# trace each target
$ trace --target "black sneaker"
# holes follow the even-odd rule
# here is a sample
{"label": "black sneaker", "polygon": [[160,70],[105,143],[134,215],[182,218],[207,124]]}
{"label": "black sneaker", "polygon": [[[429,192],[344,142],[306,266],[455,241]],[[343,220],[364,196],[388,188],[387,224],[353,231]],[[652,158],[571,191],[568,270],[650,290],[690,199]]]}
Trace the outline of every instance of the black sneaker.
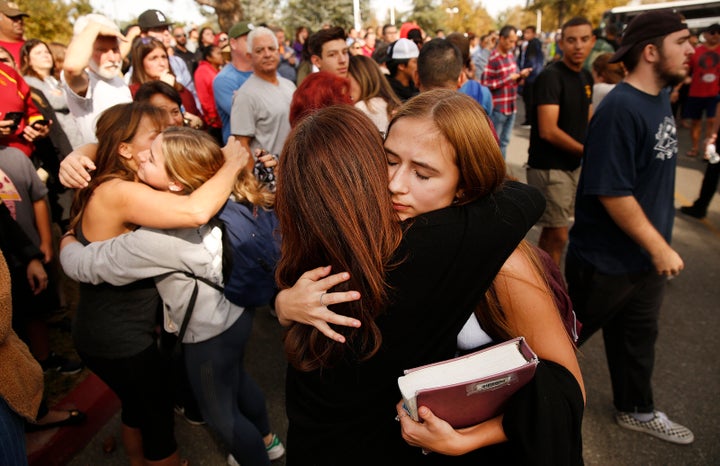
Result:
{"label": "black sneaker", "polygon": [[57,354],[55,352],[51,352],[47,359],[43,361],[39,361],[44,372],[52,371],[56,371],[67,375],[79,373],[84,368],[84,364],[80,361],[74,361]]}
{"label": "black sneaker", "polygon": [[698,208],[693,205],[691,206],[684,206],[680,207],[680,211],[684,214],[698,219],[702,219],[706,217],[706,211]]}

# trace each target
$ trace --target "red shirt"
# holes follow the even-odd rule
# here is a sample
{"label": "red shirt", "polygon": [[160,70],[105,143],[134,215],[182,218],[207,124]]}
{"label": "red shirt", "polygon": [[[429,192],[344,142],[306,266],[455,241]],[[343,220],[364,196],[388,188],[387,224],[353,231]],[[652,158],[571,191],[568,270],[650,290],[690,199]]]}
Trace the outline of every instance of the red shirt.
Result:
{"label": "red shirt", "polygon": [[13,42],[0,41],[0,45],[9,51],[14,58],[16,66],[20,67],[20,52],[21,48],[25,41]]}
{"label": "red shirt", "polygon": [[219,71],[212,66],[207,60],[201,60],[194,74],[194,81],[198,98],[201,104],[204,122],[210,127],[221,128],[222,124],[217,111],[214,96],[213,85],[212,87],[213,80]]}
{"label": "red shirt", "polygon": [[692,81],[689,88],[689,96],[694,97],[715,97],[720,91],[720,52],[720,46],[710,49],[706,45],[702,44],[695,48],[695,53],[691,59],[691,73]]}
{"label": "red shirt", "polygon": [[6,120],[5,115],[10,112],[22,112],[25,116],[20,122],[15,132],[11,135],[0,138],[0,145],[5,145],[17,148],[23,151],[29,157],[34,149],[34,145],[23,137],[23,130],[25,126],[39,120],[43,119],[42,115],[34,104],[31,97],[29,86],[17,71],[4,63],[0,62],[0,120]]}
{"label": "red shirt", "polygon": [[494,50],[491,54],[487,65],[482,76],[481,83],[490,89],[492,95],[493,109],[505,115],[509,115],[515,112],[516,108],[515,106],[518,90],[518,85],[517,80],[511,78],[511,74],[518,73],[518,68],[512,52],[503,55],[498,50]]}

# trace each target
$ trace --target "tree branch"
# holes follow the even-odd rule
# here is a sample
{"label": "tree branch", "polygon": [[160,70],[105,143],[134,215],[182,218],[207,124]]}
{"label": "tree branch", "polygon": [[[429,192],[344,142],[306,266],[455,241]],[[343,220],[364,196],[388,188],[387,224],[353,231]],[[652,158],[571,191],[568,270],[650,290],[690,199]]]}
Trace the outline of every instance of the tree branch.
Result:
{"label": "tree branch", "polygon": [[195,0],[196,3],[202,6],[207,6],[209,7],[216,8],[216,2],[213,0]]}

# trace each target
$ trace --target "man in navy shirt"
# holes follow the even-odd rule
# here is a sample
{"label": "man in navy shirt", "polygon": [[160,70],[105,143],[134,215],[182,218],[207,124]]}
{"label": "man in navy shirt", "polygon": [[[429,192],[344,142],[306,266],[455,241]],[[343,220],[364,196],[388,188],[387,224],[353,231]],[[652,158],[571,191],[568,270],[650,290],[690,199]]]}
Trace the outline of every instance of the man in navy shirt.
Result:
{"label": "man in navy shirt", "polygon": [[602,329],[612,386],[617,421],[620,426],[652,435],[672,443],[685,444],[693,442],[694,436],[689,429],[670,420],[654,406],[651,382],[659,314],[667,278],[679,274],[684,266],[682,258],[670,245],[674,215],[673,197],[677,156],[677,132],[670,105],[668,87],[680,83],[687,75],[693,49],[688,41],[690,33],[678,15],[667,11],[652,11],[637,16],[626,29],[621,45],[610,62],[622,61],[628,71],[628,76],[607,95],[591,120],[584,150],[583,167],[576,196],[575,223],[571,229],[566,264],[566,278],[577,316],[583,324],[579,344],[587,340],[595,331]]}

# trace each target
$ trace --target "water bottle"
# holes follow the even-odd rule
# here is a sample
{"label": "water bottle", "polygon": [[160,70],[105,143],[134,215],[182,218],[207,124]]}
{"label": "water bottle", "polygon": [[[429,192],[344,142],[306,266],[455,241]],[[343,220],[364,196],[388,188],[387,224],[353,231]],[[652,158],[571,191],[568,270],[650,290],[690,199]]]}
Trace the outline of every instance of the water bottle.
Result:
{"label": "water bottle", "polygon": [[709,163],[712,164],[716,164],[720,162],[720,155],[717,153],[715,144],[709,144],[706,149],[706,157]]}

